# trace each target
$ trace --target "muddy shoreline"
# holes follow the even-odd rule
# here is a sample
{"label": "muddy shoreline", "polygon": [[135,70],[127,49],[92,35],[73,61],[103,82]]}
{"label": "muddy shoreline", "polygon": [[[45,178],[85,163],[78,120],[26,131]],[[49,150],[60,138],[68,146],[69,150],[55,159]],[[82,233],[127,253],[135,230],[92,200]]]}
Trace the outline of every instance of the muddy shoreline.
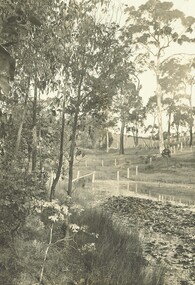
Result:
{"label": "muddy shoreline", "polygon": [[143,248],[143,254],[149,266],[153,266],[155,264],[163,265],[167,271],[166,284],[177,285],[191,285],[195,284],[195,214],[192,210],[180,205],[174,205],[170,203],[165,203],[133,197],[115,196],[106,199],[106,200],[102,205],[103,210],[107,212],[107,214],[111,216],[114,222],[128,232],[137,230],[139,233]]}

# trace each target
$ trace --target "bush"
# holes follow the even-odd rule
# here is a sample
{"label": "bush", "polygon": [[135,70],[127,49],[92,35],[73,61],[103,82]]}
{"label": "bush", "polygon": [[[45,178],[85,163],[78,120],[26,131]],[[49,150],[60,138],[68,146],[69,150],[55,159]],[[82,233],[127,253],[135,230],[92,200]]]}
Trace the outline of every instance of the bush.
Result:
{"label": "bush", "polygon": [[40,180],[37,174],[33,174],[23,173],[16,169],[10,169],[8,173],[2,168],[0,172],[0,218],[0,252],[2,253],[0,259],[0,276],[1,284],[5,285],[9,285],[16,284],[16,281],[23,269],[23,265],[20,261],[18,255],[18,249],[16,244],[16,240],[22,236],[26,221],[30,211],[29,204],[34,196],[41,197],[44,195],[45,191],[44,185],[44,181]]}

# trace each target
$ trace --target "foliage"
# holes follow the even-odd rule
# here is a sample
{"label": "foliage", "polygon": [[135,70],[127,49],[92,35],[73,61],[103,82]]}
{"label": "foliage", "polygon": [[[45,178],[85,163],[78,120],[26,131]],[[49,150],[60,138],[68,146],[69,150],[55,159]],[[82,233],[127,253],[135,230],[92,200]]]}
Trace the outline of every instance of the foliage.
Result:
{"label": "foliage", "polygon": [[[109,127],[113,127],[117,118],[109,115],[115,110],[125,127],[130,123],[131,132],[137,133],[145,117],[145,113],[139,93],[141,86],[138,76],[145,68],[148,55],[137,54],[132,58],[132,43],[155,47],[161,56],[166,46],[160,46],[162,37],[170,43],[176,41],[180,43],[191,40],[187,35],[193,28],[194,18],[186,18],[178,11],[173,11],[171,4],[158,1],[149,1],[137,11],[133,8],[126,9],[137,21],[136,25],[129,24],[122,30],[115,22],[101,21],[97,16],[96,12],[100,7],[102,15],[106,14],[108,1],[56,1],[44,0],[38,1],[6,0],[0,4],[1,13],[0,19],[0,155],[1,172],[0,177],[0,191],[1,217],[0,242],[3,253],[0,262],[1,271],[0,277],[3,284],[53,284],[59,285],[74,279],[87,278],[89,284],[103,284],[119,282],[123,284],[144,284],[144,267],[140,244],[136,236],[131,236],[133,243],[129,243],[129,237],[120,231],[114,230],[111,222],[101,215],[88,213],[78,225],[79,218],[76,214],[76,221],[69,215],[74,211],[70,200],[66,200],[66,191],[61,202],[55,200],[55,189],[60,177],[68,175],[68,193],[71,197],[74,159],[85,155],[79,147],[87,137],[93,146],[100,138],[103,146],[105,141],[111,145],[112,137]],[[192,117],[187,117],[187,109],[177,108],[174,112],[174,125],[179,126],[186,123],[192,125]],[[179,35],[174,32],[171,23],[181,19],[181,25],[188,27],[185,34]],[[55,173],[52,186],[54,190],[48,203],[47,181],[50,171]],[[168,68],[163,62],[157,67],[166,69],[159,79],[162,89],[166,84]],[[178,84],[180,76],[178,67],[174,75]],[[170,78],[168,86],[172,87],[174,78]],[[150,61],[150,68],[156,69],[154,62]],[[153,37],[148,31],[153,27]],[[47,94],[52,94],[52,98],[47,98]],[[90,214],[95,222],[89,219]],[[153,10],[147,8],[155,8],[156,15]],[[89,223],[88,228],[83,225]],[[130,264],[130,271],[126,261]],[[183,71],[188,70],[186,65]],[[188,75],[185,79],[189,81]],[[117,255],[117,260],[113,260]]]}
{"label": "foliage", "polygon": [[[193,73],[193,64],[190,59],[185,64],[181,59],[177,58],[172,58],[164,63],[162,66],[162,76],[161,81],[162,91],[164,96],[163,102],[164,108],[166,108],[167,113],[169,117],[169,125],[176,126],[177,132],[177,136],[179,136],[178,132],[180,126],[184,126],[189,127],[189,130],[191,130],[193,125],[194,117],[193,118],[192,99]],[[192,144],[192,137],[191,138],[190,144]],[[169,129],[169,136],[170,134],[170,127]],[[190,132],[190,137],[192,134]]]}
{"label": "foliage", "polygon": [[156,79],[156,89],[155,93],[157,100],[157,107],[158,111],[157,113],[159,133],[159,144],[160,154],[164,147],[163,136],[162,113],[162,94],[160,82],[161,74],[162,70],[161,69],[166,60],[165,55],[165,51],[174,44],[181,44],[184,42],[192,42],[193,38],[192,31],[195,23],[195,19],[192,17],[186,17],[181,11],[173,9],[173,2],[165,2],[149,0],[145,4],[141,5],[136,9],[135,7],[126,7],[127,19],[126,25],[125,25],[123,30],[122,39],[128,44],[133,42],[138,47],[144,49],[144,53],[146,53],[148,58],[148,68],[153,71]]}
{"label": "foliage", "polygon": [[14,171],[9,170],[9,174],[5,169],[1,169],[0,182],[0,190],[1,188],[0,196],[1,212],[0,210],[1,219],[0,242],[1,250],[3,253],[1,260],[1,281],[5,284],[12,284],[22,270],[20,261],[18,258],[18,254],[16,245],[15,240],[22,231],[29,213],[30,209],[29,205],[33,197],[45,197],[45,191],[44,180],[40,179],[39,173],[29,174],[22,172],[16,170]]}

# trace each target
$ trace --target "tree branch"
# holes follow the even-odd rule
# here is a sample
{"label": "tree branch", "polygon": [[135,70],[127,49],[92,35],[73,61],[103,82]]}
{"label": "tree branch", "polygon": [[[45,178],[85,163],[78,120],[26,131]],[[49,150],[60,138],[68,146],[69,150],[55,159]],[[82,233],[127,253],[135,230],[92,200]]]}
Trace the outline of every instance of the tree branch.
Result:
{"label": "tree branch", "polygon": [[174,54],[170,56],[163,60],[160,64],[161,66],[163,64],[170,59],[177,56],[195,56],[195,54],[180,53],[179,53],[175,54]]}

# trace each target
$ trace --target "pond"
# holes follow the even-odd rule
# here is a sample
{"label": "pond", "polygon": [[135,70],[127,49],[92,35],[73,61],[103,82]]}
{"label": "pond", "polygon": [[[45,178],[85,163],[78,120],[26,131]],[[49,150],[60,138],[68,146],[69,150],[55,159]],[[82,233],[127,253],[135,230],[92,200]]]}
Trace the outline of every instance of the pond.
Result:
{"label": "pond", "polygon": [[82,187],[77,186],[76,195],[83,196],[83,200],[84,199],[88,201],[90,200],[96,202],[101,201],[111,196],[128,196],[137,197],[159,201],[165,202],[169,202],[174,204],[185,205],[195,207],[195,189],[193,188],[183,187],[175,185],[171,186],[158,183],[154,185],[150,185],[149,183],[145,184],[142,182],[138,183],[134,182],[126,182],[108,181],[95,181],[95,183],[87,183]]}

